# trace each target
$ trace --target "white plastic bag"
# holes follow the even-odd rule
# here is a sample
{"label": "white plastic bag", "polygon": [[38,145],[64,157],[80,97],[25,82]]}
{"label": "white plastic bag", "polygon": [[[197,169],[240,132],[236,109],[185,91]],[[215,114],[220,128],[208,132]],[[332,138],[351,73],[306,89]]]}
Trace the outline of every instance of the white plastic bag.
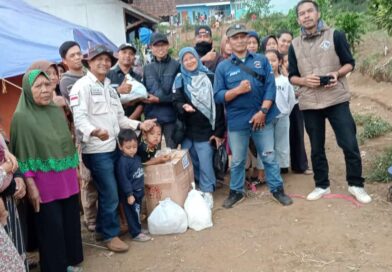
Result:
{"label": "white plastic bag", "polygon": [[183,233],[187,230],[188,224],[187,220],[187,216],[183,208],[174,202],[170,198],[166,198],[165,200],[159,202],[159,204],[152,212],[148,218],[148,228],[150,233],[154,235],[159,235],[172,234]]}
{"label": "white plastic bag", "polygon": [[147,91],[144,85],[133,78],[128,74],[126,76],[128,85],[129,84],[132,85],[132,89],[130,93],[126,94],[120,94],[120,99],[122,104],[139,99],[145,99],[149,96],[148,95]]}
{"label": "white plastic bag", "polygon": [[184,208],[187,215],[189,228],[196,230],[194,231],[199,231],[213,226],[212,219],[212,215],[211,210],[207,203],[199,191],[195,190],[194,183],[192,183],[193,189],[188,193],[188,197],[185,201]]}

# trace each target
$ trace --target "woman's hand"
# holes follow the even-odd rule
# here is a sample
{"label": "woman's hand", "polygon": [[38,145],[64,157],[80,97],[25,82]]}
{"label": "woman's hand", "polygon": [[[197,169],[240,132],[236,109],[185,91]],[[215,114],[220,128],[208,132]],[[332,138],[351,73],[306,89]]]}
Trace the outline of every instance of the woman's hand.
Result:
{"label": "woman's hand", "polygon": [[11,153],[7,150],[5,150],[5,157],[6,161],[11,163],[12,165],[12,170],[11,170],[13,174],[18,168],[18,163],[16,157]]}
{"label": "woman's hand", "polygon": [[216,148],[219,148],[223,143],[224,142],[224,138],[220,138],[214,135],[212,135],[209,140],[211,143],[214,139],[215,140]]}
{"label": "woman's hand", "polygon": [[2,165],[1,163],[0,166],[7,174],[11,174],[12,172],[13,166],[11,162],[6,161],[6,163],[5,161]]}
{"label": "woman's hand", "polygon": [[195,110],[192,106],[188,104],[185,104],[182,106],[185,111],[191,113],[191,112],[195,112]]}
{"label": "woman's hand", "polygon": [[26,194],[26,188],[25,183],[23,179],[19,177],[17,177],[16,179],[15,177],[16,186],[16,190],[14,194],[14,196],[16,199],[20,199],[24,197]]}
{"label": "woman's hand", "polygon": [[5,206],[3,201],[0,197],[0,224],[4,226],[7,224],[7,220],[8,214],[7,209],[6,211]]}
{"label": "woman's hand", "polygon": [[27,191],[28,197],[32,205],[33,205],[34,211],[38,213],[40,210],[40,203],[41,201],[39,191],[35,184],[34,180],[31,178],[27,178]]}

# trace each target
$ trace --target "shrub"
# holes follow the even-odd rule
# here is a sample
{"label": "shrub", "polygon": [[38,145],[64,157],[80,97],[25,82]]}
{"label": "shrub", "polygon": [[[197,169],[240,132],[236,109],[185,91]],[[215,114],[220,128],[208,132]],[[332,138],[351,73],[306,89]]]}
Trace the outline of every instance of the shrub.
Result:
{"label": "shrub", "polygon": [[392,167],[392,148],[389,148],[386,150],[380,155],[375,158],[371,165],[370,170],[367,176],[367,179],[371,181],[382,182],[388,182],[392,181],[392,177],[389,174],[387,170],[391,165]]}

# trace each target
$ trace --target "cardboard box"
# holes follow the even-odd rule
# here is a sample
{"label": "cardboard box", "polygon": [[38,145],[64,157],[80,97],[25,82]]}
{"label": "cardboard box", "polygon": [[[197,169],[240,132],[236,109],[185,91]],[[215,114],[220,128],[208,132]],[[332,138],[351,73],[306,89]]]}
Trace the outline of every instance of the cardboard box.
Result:
{"label": "cardboard box", "polygon": [[169,162],[162,164],[147,166],[144,167],[145,197],[148,216],[159,203],[159,201],[169,197],[183,208],[186,197],[191,188],[191,184],[194,180],[194,176],[192,163],[189,154],[187,150],[174,150],[171,154],[172,158]]}

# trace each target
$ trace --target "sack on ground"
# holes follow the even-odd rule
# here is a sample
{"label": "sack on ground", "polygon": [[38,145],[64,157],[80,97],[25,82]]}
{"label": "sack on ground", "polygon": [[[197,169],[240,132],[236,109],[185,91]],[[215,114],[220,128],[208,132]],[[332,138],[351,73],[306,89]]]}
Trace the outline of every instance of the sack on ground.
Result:
{"label": "sack on ground", "polygon": [[144,85],[133,78],[131,76],[127,75],[127,83],[132,85],[132,89],[130,93],[126,94],[120,94],[120,99],[122,104],[126,103],[139,99],[144,99],[148,98],[148,94],[146,89]]}
{"label": "sack on ground", "polygon": [[201,192],[193,189],[188,193],[188,196],[185,202],[184,207],[188,220],[188,227],[196,231],[199,231],[213,226],[212,219],[212,215],[211,210],[201,194]]}
{"label": "sack on ground", "polygon": [[176,234],[180,233],[184,233],[187,229],[188,225],[187,218],[186,214],[183,208],[174,202],[170,198],[166,198],[165,200],[159,202],[159,205],[153,210],[151,214],[148,218],[148,228],[150,233],[154,235]]}

